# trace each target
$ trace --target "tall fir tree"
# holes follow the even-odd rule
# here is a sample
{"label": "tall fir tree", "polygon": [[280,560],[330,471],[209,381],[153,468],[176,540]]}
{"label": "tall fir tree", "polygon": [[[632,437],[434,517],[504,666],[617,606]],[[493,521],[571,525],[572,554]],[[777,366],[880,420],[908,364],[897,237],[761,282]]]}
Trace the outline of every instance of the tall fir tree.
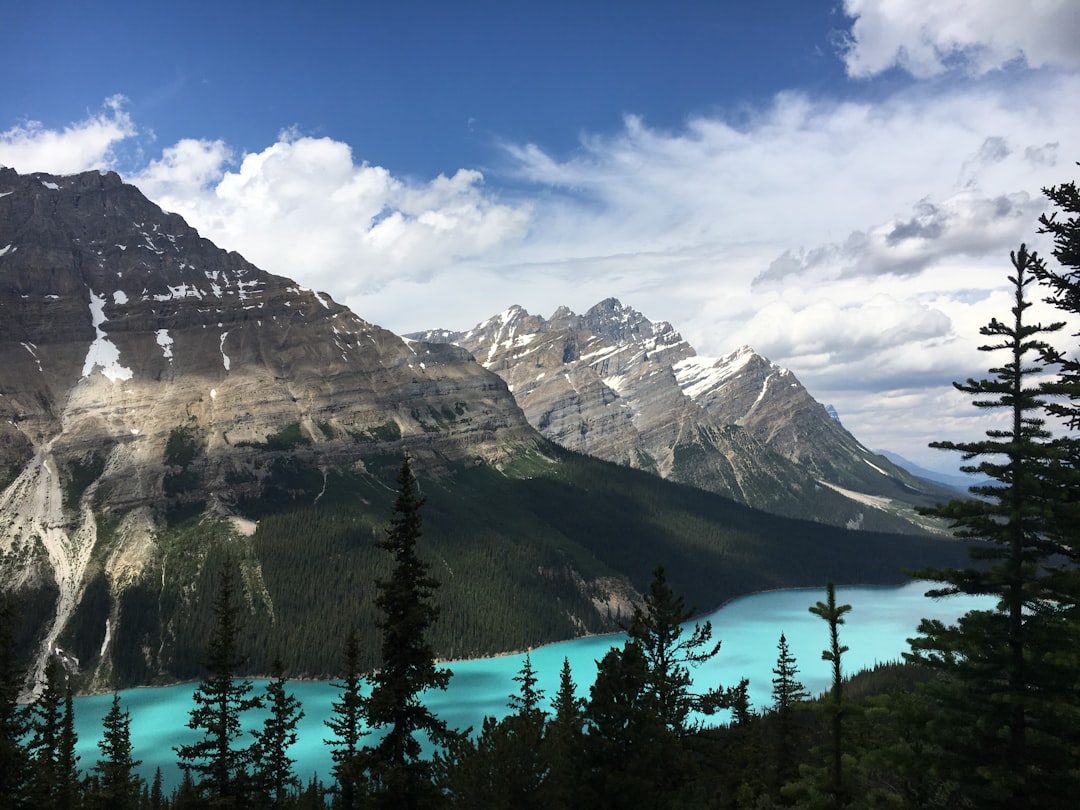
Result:
{"label": "tall fir tree", "polygon": [[432,598],[439,584],[417,552],[417,543],[422,534],[421,508],[423,501],[407,455],[397,477],[398,493],[390,529],[378,546],[393,555],[394,564],[388,579],[378,581],[375,605],[382,615],[379,625],[382,636],[380,665],[371,678],[371,692],[363,702],[367,725],[382,735],[378,743],[364,750],[375,806],[409,809],[439,805],[439,795],[432,783],[432,761],[423,757],[423,737],[440,749],[455,736],[424,702],[421,694],[432,689],[445,690],[452,674],[449,669],[437,666],[427,634],[440,613]]}
{"label": "tall fir tree", "polygon": [[239,651],[239,610],[235,603],[237,586],[232,558],[226,558],[220,572],[220,581],[213,607],[215,626],[207,645],[204,665],[207,673],[193,694],[188,727],[203,735],[195,743],[175,747],[181,768],[192,777],[196,789],[217,807],[244,807],[250,790],[251,746],[240,743],[245,734],[242,724],[244,713],[261,707],[261,699],[252,695],[252,681],[237,676],[246,658]]}
{"label": "tall fir tree", "polygon": [[775,676],[772,680],[772,710],[775,716],[775,759],[772,771],[777,789],[795,775],[796,767],[795,753],[798,748],[798,727],[794,715],[795,707],[810,697],[802,683],[797,679],[798,671],[795,658],[791,653],[785,636],[782,632],[778,644],[777,664],[772,671]]}
{"label": "tall fir tree", "polygon": [[297,725],[304,714],[299,700],[293,694],[286,692],[286,684],[280,659],[275,659],[271,671],[272,678],[266,685],[263,700],[264,707],[269,711],[261,729],[253,732],[255,740],[252,746],[252,774],[253,792],[258,798],[261,806],[278,808],[287,806],[292,795],[299,790],[300,782],[294,770],[295,759],[289,756],[289,750],[297,741]]}
{"label": "tall fir tree", "polygon": [[136,770],[142,761],[133,758],[133,747],[130,734],[130,713],[122,709],[119,695],[114,693],[110,708],[102,720],[103,733],[98,745],[101,755],[93,769],[93,776],[88,803],[92,807],[104,810],[135,810],[139,808],[144,785]]}
{"label": "tall fir tree", "polygon": [[675,594],[667,582],[664,565],[656,565],[648,592],[644,597],[644,606],[636,606],[627,630],[630,643],[637,645],[644,657],[647,665],[646,687],[654,697],[661,722],[677,736],[685,735],[692,728],[689,718],[693,711],[710,713],[723,702],[723,696],[716,690],[700,693],[693,693],[690,669],[708,661],[719,652],[721,641],[712,643],[712,627],[709,621],[696,625],[687,635],[683,625],[693,616],[693,610],[686,607],[683,597]]}
{"label": "tall fir tree", "polygon": [[63,705],[56,758],[56,810],[70,810],[80,805],[82,795],[78,766],[80,758],[76,752],[78,737],[75,727],[73,692],[70,682],[65,684]]}
{"label": "tall fir tree", "polygon": [[826,707],[830,723],[830,752],[827,783],[831,806],[837,810],[847,805],[851,794],[844,769],[844,744],[843,733],[846,708],[843,696],[843,680],[842,657],[849,648],[839,643],[839,626],[845,623],[844,615],[851,610],[851,604],[837,605],[835,586],[830,580],[826,588],[826,601],[817,603],[808,610],[826,622],[829,628],[829,645],[822,653],[822,659],[831,663],[832,685]]}
{"label": "tall fir tree", "polygon": [[331,717],[323,722],[333,733],[333,737],[325,741],[330,746],[333,763],[335,806],[338,810],[353,810],[359,806],[366,793],[361,741],[366,732],[364,701],[362,691],[363,676],[361,670],[358,634],[354,628],[347,636],[343,652],[341,681],[333,685],[339,690],[339,696],[331,705]]}
{"label": "tall fir tree", "polygon": [[32,705],[30,720],[30,731],[27,747],[30,758],[30,807],[54,807],[57,803],[57,790],[60,783],[58,759],[60,748],[61,727],[63,720],[63,699],[62,672],[55,659],[50,656],[44,670],[44,683],[41,693]]}
{"label": "tall fir tree", "polygon": [[993,378],[954,384],[959,390],[972,396],[975,407],[1002,412],[1005,426],[986,431],[986,439],[969,442],[937,442],[933,446],[962,453],[965,460],[980,459],[979,463],[961,468],[985,477],[990,483],[970,488],[978,498],[951,502],[929,512],[951,520],[958,536],[979,541],[970,548],[975,565],[962,569],[940,569],[918,572],[919,576],[942,584],[927,595],[938,597],[961,593],[990,596],[998,600],[995,609],[968,612],[955,625],[923,620],[909,657],[938,671],[942,677],[931,684],[940,745],[930,766],[940,770],[942,785],[955,785],[955,791],[985,807],[1027,808],[1056,806],[1073,801],[1079,788],[1075,738],[1078,710],[1075,645],[1077,641],[1075,575],[1077,555],[1075,524],[1062,520],[1062,477],[1072,465],[1068,445],[1053,438],[1043,425],[1047,393],[1058,392],[1042,383],[1044,360],[1058,355],[1042,336],[1059,331],[1064,324],[1029,324],[1025,316],[1031,304],[1026,291],[1043,263],[1023,245],[1011,255],[1012,317],[1004,322],[993,319],[980,332],[992,341],[979,350],[1006,353],[1006,363],[990,370]]}

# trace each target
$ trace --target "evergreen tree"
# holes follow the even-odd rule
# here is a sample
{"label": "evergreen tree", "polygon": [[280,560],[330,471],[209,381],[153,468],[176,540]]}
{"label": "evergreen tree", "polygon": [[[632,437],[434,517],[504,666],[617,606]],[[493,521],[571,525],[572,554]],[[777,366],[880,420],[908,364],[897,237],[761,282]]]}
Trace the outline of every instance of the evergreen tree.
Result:
{"label": "evergreen tree", "polygon": [[830,581],[827,585],[827,601],[819,602],[808,610],[828,623],[830,642],[829,647],[822,652],[822,660],[829,661],[832,666],[833,682],[827,707],[831,729],[831,748],[830,789],[833,806],[838,810],[846,804],[848,799],[843,770],[843,725],[844,705],[842,691],[843,687],[842,654],[848,651],[849,647],[840,645],[838,627],[845,623],[843,616],[852,609],[850,605],[836,605],[835,585]]}
{"label": "evergreen tree", "polygon": [[242,720],[244,712],[261,707],[261,699],[250,696],[253,687],[249,680],[236,677],[245,660],[238,650],[240,630],[234,596],[236,585],[231,558],[221,568],[219,589],[214,602],[215,627],[207,645],[205,667],[207,674],[194,692],[188,727],[203,734],[195,743],[175,747],[181,768],[188,774],[196,773],[195,788],[217,806],[228,807],[244,806],[249,787],[250,747],[239,745],[243,733]]}
{"label": "evergreen tree", "polygon": [[162,774],[160,767],[155,769],[155,774],[149,792],[149,810],[164,810],[167,803],[164,795]]}
{"label": "evergreen tree", "polygon": [[550,808],[562,810],[580,806],[577,796],[581,767],[580,759],[582,750],[585,701],[578,697],[569,660],[564,658],[560,676],[559,688],[552,702],[553,715],[547,724],[544,737],[545,760],[548,764],[549,771],[544,790],[544,798]]}
{"label": "evergreen tree", "polygon": [[97,743],[102,756],[93,768],[94,778],[89,797],[90,806],[104,810],[135,810],[139,807],[143,785],[135,770],[142,761],[133,759],[133,749],[130,736],[130,713],[122,710],[119,695],[114,693],[110,708],[103,719],[103,737]]}
{"label": "evergreen tree", "polygon": [[341,810],[352,810],[360,805],[361,799],[365,794],[360,742],[365,733],[363,696],[361,691],[362,681],[358,635],[354,628],[347,637],[343,654],[343,677],[341,682],[333,685],[340,690],[340,697],[331,703],[332,715],[324,724],[335,734],[333,738],[325,741],[332,749],[335,800],[335,806]]}
{"label": "evergreen tree", "polygon": [[397,478],[398,490],[390,530],[379,546],[393,555],[394,566],[388,579],[377,582],[378,593],[374,603],[383,616],[378,626],[382,634],[381,664],[371,678],[371,693],[364,701],[365,718],[371,729],[383,731],[379,743],[364,750],[377,806],[409,809],[436,805],[438,797],[432,783],[431,761],[422,758],[422,734],[439,748],[455,736],[423,702],[421,693],[430,689],[446,689],[452,673],[449,669],[436,667],[428,632],[440,612],[431,599],[439,584],[429,573],[429,566],[418,557],[416,546],[421,534],[420,509],[424,500],[417,494],[417,484],[406,455]]}
{"label": "evergreen tree", "polygon": [[1020,808],[1053,806],[1073,800],[1080,783],[1076,762],[1075,730],[1079,717],[1075,647],[1078,638],[1076,572],[1076,523],[1061,517],[1075,500],[1075,487],[1063,486],[1075,472],[1074,446],[1051,438],[1041,417],[1050,387],[1040,384],[1041,359],[1058,355],[1041,337],[1059,330],[1063,324],[1027,324],[1024,315],[1031,305],[1026,291],[1042,261],[1023,246],[1011,255],[1014,302],[1008,322],[992,320],[980,332],[993,341],[979,350],[1008,353],[1006,363],[990,370],[994,378],[954,385],[974,398],[976,407],[1001,410],[1008,419],[1004,428],[988,430],[984,440],[963,443],[937,442],[933,446],[962,453],[965,460],[982,459],[962,469],[990,478],[990,484],[970,488],[977,499],[952,502],[929,512],[950,519],[959,536],[977,540],[970,553],[978,567],[924,571],[917,575],[942,584],[927,595],[938,597],[961,593],[987,595],[999,600],[995,609],[969,612],[954,626],[924,620],[912,644],[911,658],[939,671],[943,677],[932,685],[943,749],[933,765],[941,770],[943,783],[955,782],[959,791],[982,805]]}
{"label": "evergreen tree", "polygon": [[78,762],[80,758],[76,753],[77,737],[74,721],[73,693],[69,682],[65,687],[65,691],[56,759],[56,810],[66,810],[77,807],[81,800],[81,788],[78,769]]}
{"label": "evergreen tree", "polygon": [[794,755],[797,745],[797,735],[798,729],[793,716],[795,706],[809,698],[809,694],[803,685],[797,678],[798,671],[795,658],[789,650],[785,635],[781,633],[778,645],[778,654],[776,666],[772,671],[775,676],[772,680],[773,711],[775,715],[776,734],[774,774],[777,786],[781,785],[794,775],[795,769]]}
{"label": "evergreen tree", "polygon": [[644,596],[644,607],[636,606],[628,629],[629,641],[640,649],[647,666],[646,687],[653,695],[661,722],[676,735],[685,735],[690,729],[688,718],[692,711],[713,712],[724,700],[716,689],[702,695],[690,692],[692,681],[689,668],[706,662],[719,652],[721,642],[711,643],[712,633],[711,623],[695,624],[694,629],[685,638],[683,624],[692,617],[694,611],[686,608],[683,598],[675,594],[667,583],[663,565],[657,565],[654,571],[649,593]]}
{"label": "evergreen tree", "polygon": [[264,705],[269,711],[261,730],[254,732],[252,781],[263,806],[284,807],[291,793],[299,788],[300,782],[293,769],[295,760],[288,755],[288,750],[297,740],[297,725],[304,714],[298,699],[285,691],[286,685],[280,660],[276,659],[271,668],[272,679],[265,688]]}
{"label": "evergreen tree", "polygon": [[30,807],[53,807],[57,804],[60,779],[58,758],[59,754],[62,721],[62,700],[61,671],[54,658],[50,656],[46,664],[44,673],[45,677],[42,692],[32,706],[28,747],[30,759]]}
{"label": "evergreen tree", "polygon": [[26,806],[29,756],[22,742],[29,728],[25,710],[18,701],[22,685],[23,673],[18,663],[14,641],[15,609],[14,600],[6,594],[0,602],[0,808],[13,809]]}
{"label": "evergreen tree", "polygon": [[[1062,268],[1053,268],[1042,262],[1033,264],[1031,270],[1039,282],[1050,289],[1050,295],[1046,300],[1064,312],[1075,314],[1080,312],[1080,193],[1075,182],[1068,182],[1060,185],[1042,189],[1044,193],[1059,210],[1040,217],[1040,233],[1051,234],[1054,242],[1053,255]],[[1068,397],[1068,402],[1051,402],[1046,405],[1051,412],[1064,417],[1072,429],[1080,429],[1080,357],[1063,355],[1055,352],[1049,359],[1059,363],[1061,387],[1057,390]]]}

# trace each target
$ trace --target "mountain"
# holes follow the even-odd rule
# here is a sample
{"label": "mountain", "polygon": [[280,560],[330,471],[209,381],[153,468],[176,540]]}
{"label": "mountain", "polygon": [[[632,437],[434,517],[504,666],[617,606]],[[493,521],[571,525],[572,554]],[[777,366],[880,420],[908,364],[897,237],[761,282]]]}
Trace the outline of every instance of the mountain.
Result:
{"label": "mountain", "polygon": [[989,479],[981,479],[974,476],[963,474],[948,474],[922,467],[894,452],[879,449],[876,452],[900,467],[923,479],[935,482],[952,490],[955,496],[970,497],[969,487],[991,483]]}
{"label": "mountain", "polygon": [[838,525],[900,531],[922,530],[924,524],[911,507],[932,504],[949,497],[943,488],[916,477],[861,445],[828,409],[815,401],[789,370],[778,367],[746,346],[722,358],[701,358],[668,322],[654,322],[615,299],[606,299],[581,316],[563,307],[546,320],[516,305],[466,332],[434,331],[413,337],[459,345],[504,379],[532,425],[558,445],[725,495],[739,502],[779,514],[808,517]]}
{"label": "mountain", "polygon": [[[849,531],[760,513],[720,496],[565,450],[531,427],[505,381],[456,346],[406,340],[359,317],[327,296],[263,271],[202,238],[178,216],[164,212],[115,174],[94,172],[67,177],[0,170],[0,584],[18,603],[17,646],[39,676],[47,657],[58,654],[87,690],[199,677],[213,594],[222,565],[239,568],[250,673],[267,672],[276,657],[294,677],[334,674],[344,637],[355,628],[370,666],[378,648],[373,593],[389,562],[373,542],[391,518],[395,475],[407,452],[426,498],[422,550],[442,584],[434,645],[447,658],[490,653],[615,628],[663,560],[672,586],[704,608],[755,589],[839,582],[896,582],[902,569],[960,560],[961,546],[932,538]],[[607,346],[653,328],[642,320],[621,325],[601,316],[578,331],[608,330]],[[660,364],[693,357],[665,332],[650,350]]]}

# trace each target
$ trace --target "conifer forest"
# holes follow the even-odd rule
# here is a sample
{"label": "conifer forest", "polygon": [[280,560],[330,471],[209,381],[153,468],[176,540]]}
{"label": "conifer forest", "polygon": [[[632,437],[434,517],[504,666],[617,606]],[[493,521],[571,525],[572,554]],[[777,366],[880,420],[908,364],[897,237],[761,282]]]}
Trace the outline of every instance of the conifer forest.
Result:
{"label": "conifer forest", "polygon": [[[717,654],[721,642],[668,583],[662,559],[655,562],[650,588],[623,626],[624,640],[597,662],[596,672],[573,672],[565,662],[556,694],[544,694],[528,656],[507,696],[508,714],[471,729],[450,728],[423,703],[423,692],[445,689],[451,673],[438,662],[431,639],[441,617],[440,585],[424,552],[424,503],[407,456],[400,466],[392,521],[377,533],[372,602],[379,619],[375,627],[341,627],[333,681],[339,693],[324,729],[334,766],[325,779],[300,780],[290,751],[304,706],[290,693],[281,660],[269,665],[273,676],[261,691],[247,679],[241,562],[221,554],[202,650],[192,652],[199,675],[187,724],[199,738],[174,750],[184,779],[174,788],[138,776],[139,752],[131,743],[129,713],[117,695],[104,719],[95,762],[77,760],[72,687],[62,667],[52,661],[32,703],[20,703],[27,675],[16,645],[18,606],[6,598],[0,608],[0,808],[173,808],[759,808],[1076,808],[1080,791],[1080,345],[1068,319],[1080,315],[1080,190],[1073,181],[1043,190],[1054,206],[1036,226],[1053,241],[1052,256],[1042,257],[1022,244],[1001,262],[1013,305],[982,327],[987,376],[954,383],[991,424],[979,441],[955,442],[944,436],[933,446],[958,454],[982,482],[969,497],[925,509],[970,545],[963,565],[905,572],[930,583],[928,596],[983,595],[996,600],[993,609],[969,611],[954,624],[923,620],[902,660],[852,675],[844,670],[844,630],[860,618],[823,581],[820,601],[806,607],[828,631],[821,657],[830,667],[833,685],[820,697],[808,695],[784,634],[777,638],[771,705],[752,711],[745,681],[703,687],[692,680],[693,669]],[[1063,320],[1041,323],[1029,311],[1037,301],[1052,304]],[[243,717],[258,707],[267,719],[252,733],[243,730]]]}

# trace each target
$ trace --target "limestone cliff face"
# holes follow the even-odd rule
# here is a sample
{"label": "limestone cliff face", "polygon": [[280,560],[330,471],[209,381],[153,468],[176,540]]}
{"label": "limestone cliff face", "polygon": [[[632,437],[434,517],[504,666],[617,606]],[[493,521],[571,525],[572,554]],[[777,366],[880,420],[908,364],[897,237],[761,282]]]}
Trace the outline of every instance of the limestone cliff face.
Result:
{"label": "limestone cliff face", "polygon": [[[460,348],[412,343],[360,318],[324,294],[299,288],[292,280],[261,271],[237,254],[217,248],[175,215],[165,213],[113,173],[58,177],[0,169],[0,521],[0,548],[9,564],[0,569],[5,587],[53,578],[61,594],[55,629],[62,627],[76,595],[96,537],[95,514],[123,515],[117,534],[131,539],[108,563],[136,575],[160,511],[185,499],[209,497],[209,509],[229,515],[240,498],[256,495],[278,448],[285,445],[312,465],[361,468],[368,454],[409,452],[429,463],[499,461],[510,446],[543,442],[524,418],[502,380],[475,363]],[[185,442],[199,452],[185,455]]]}
{"label": "limestone cliff face", "polygon": [[668,322],[656,322],[614,299],[604,300],[580,316],[563,307],[546,320],[515,306],[464,333],[431,332],[424,338],[457,343],[505,380],[529,420],[546,437],[567,448],[626,465],[648,469],[664,477],[724,494],[749,505],[783,514],[816,518],[844,525],[860,525],[867,506],[835,491],[839,488],[856,493],[890,494],[907,486],[911,477],[866,449],[808,393],[791,372],[776,366],[746,346],[722,358],[701,358]]}

